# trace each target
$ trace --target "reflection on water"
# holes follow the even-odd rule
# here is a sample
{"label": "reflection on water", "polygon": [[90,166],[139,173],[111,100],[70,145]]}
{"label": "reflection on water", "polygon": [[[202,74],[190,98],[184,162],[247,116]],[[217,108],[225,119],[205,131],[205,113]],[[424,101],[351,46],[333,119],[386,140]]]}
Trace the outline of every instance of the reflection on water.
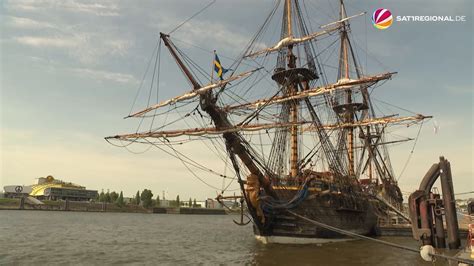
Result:
{"label": "reflection on water", "polygon": [[[352,241],[321,245],[260,245],[257,249],[254,260],[257,264],[267,265],[284,263],[284,264],[292,262],[297,265],[398,265],[427,265],[420,260],[418,255],[410,252],[396,250],[366,241],[355,240]],[[416,242],[406,238],[383,238],[383,240],[416,246]]]}
{"label": "reflection on water", "polygon": [[[320,246],[314,245],[264,245],[256,242],[252,234],[251,226],[239,227],[232,222],[232,216],[208,216],[149,214],[99,213],[28,211],[27,211],[0,211],[0,264],[59,264],[63,263],[74,264],[121,264],[125,263],[144,264],[243,264],[268,265],[432,265],[422,261],[417,254],[379,245],[371,242],[357,240]],[[413,239],[392,237],[382,239],[416,248],[417,244]]]}

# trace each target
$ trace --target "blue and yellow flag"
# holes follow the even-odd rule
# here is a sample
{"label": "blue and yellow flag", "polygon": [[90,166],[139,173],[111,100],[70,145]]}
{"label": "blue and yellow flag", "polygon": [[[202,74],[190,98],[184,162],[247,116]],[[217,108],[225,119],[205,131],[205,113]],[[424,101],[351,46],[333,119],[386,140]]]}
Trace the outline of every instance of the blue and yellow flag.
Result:
{"label": "blue and yellow flag", "polygon": [[223,80],[223,74],[224,74],[230,70],[228,69],[223,68],[217,55],[218,54],[215,54],[214,65],[214,69],[216,72],[218,77],[222,80]]}

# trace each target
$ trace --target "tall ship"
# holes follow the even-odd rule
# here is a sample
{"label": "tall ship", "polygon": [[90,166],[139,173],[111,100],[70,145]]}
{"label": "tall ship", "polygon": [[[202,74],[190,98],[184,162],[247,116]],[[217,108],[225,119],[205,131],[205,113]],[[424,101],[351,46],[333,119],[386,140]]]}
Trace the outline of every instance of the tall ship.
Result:
{"label": "tall ship", "polygon": [[[173,38],[173,33],[161,33],[151,64],[153,68],[150,91],[146,107],[130,113],[126,118],[137,118],[141,123],[151,120],[149,127],[132,133],[105,137],[108,142],[124,146],[137,143],[154,146],[179,159],[187,169],[199,171],[222,178],[225,185],[222,190],[224,194],[232,182],[239,185],[240,197],[245,204],[256,238],[266,243],[319,243],[335,241],[345,238],[342,234],[314,224],[313,221],[358,234],[369,235],[373,233],[378,219],[388,207],[401,210],[403,198],[390,159],[388,146],[413,139],[409,138],[392,138],[391,129],[422,124],[429,117],[419,114],[401,115],[394,113],[381,113],[374,102],[372,92],[393,77],[397,72],[367,74],[359,62],[349,21],[365,16],[365,13],[348,15],[343,0],[337,1],[338,13],[335,20],[314,27],[314,4],[294,0],[277,1],[257,31],[236,58],[224,57],[229,64],[222,63],[212,47],[197,48],[211,52],[208,61],[203,64],[195,61],[178,44],[190,49],[193,45]],[[187,92],[152,104],[150,99],[155,86],[159,91],[162,49],[168,52],[190,87]],[[198,162],[209,153],[203,151],[201,159],[188,156],[178,148],[200,141],[220,159],[208,167]],[[174,69],[165,69],[167,77]],[[202,182],[206,180],[196,175]]]}

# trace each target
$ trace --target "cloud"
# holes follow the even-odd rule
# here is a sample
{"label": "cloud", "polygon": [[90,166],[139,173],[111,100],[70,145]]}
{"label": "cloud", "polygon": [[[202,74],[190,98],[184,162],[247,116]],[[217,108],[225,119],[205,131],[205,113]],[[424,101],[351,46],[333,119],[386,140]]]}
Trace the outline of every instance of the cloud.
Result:
{"label": "cloud", "polygon": [[99,36],[104,35],[98,32],[81,32],[73,33],[71,29],[68,33],[62,34],[57,34],[53,36],[25,36],[13,37],[12,40],[17,43],[22,45],[34,47],[40,49],[55,49],[54,52],[57,52],[57,48],[61,49],[69,55],[81,63],[86,65],[99,63],[103,57],[125,56],[128,52],[128,50],[133,44],[133,42],[123,39],[115,38],[111,36],[110,38],[99,38]]}
{"label": "cloud", "polygon": [[6,24],[12,27],[26,29],[39,29],[52,28],[56,28],[56,26],[50,23],[41,21],[34,20],[29,18],[12,16],[8,16],[6,20]]}
{"label": "cloud", "polygon": [[41,37],[27,36],[23,36],[21,37],[15,37],[14,39],[17,43],[29,46],[40,47],[65,48],[70,48],[76,46],[78,43],[76,39],[56,37]]}
{"label": "cloud", "polygon": [[108,53],[112,54],[113,55],[119,55],[123,56],[127,54],[128,50],[128,49],[131,45],[131,42],[127,40],[119,39],[114,39],[112,40],[105,40],[104,42],[104,46],[107,47]]}
{"label": "cloud", "polygon": [[[188,25],[184,26],[182,31],[186,33],[185,35],[181,35],[186,39],[183,40],[192,43],[197,42],[203,42],[208,44],[217,43],[221,46],[227,49],[232,50],[240,50],[244,48],[249,41],[249,37],[235,32],[231,30],[226,26],[206,21],[196,21],[192,26]],[[207,30],[210,28],[214,29],[211,31]]]}
{"label": "cloud", "polygon": [[75,1],[67,1],[65,2],[61,1],[59,2],[64,2],[59,5],[59,7],[72,12],[83,12],[99,16],[117,16],[120,14],[116,11],[118,11],[118,7],[115,5],[110,3],[103,5],[105,4],[100,4],[96,3],[90,4],[79,3]]}
{"label": "cloud", "polygon": [[[190,23],[184,24],[181,28],[174,33],[172,37],[191,44],[206,47],[214,47],[217,43],[221,49],[218,50],[225,50],[232,53],[239,52],[244,49],[250,40],[250,36],[239,32],[224,24],[220,24],[213,21],[202,19],[195,19]],[[182,21],[165,13],[157,17],[158,21],[153,21],[150,27],[158,30],[156,31],[166,32],[172,29],[181,23]],[[257,49],[262,49],[269,46],[259,42],[258,42],[253,46]]]}
{"label": "cloud", "polygon": [[127,73],[110,71],[95,68],[77,67],[72,67],[68,66],[61,62],[50,58],[46,58],[38,56],[23,56],[28,59],[31,63],[41,65],[42,69],[47,68],[52,72],[65,72],[69,74],[89,80],[92,79],[99,81],[111,81],[119,83],[123,83],[138,84],[139,81],[132,75]]}
{"label": "cloud", "polygon": [[7,10],[16,11],[24,11],[33,12],[41,10],[54,10],[65,11],[75,13],[84,13],[91,14],[97,16],[118,16],[119,14],[117,5],[110,1],[101,1],[101,3],[83,3],[73,0],[17,0],[13,1],[8,1],[4,4]]}
{"label": "cloud", "polygon": [[[111,1],[102,1],[98,3],[92,3],[84,1],[66,0],[20,0],[16,1],[6,1],[5,6],[8,15],[4,16],[5,21],[2,41],[6,43],[11,42],[39,49],[50,49],[43,52],[55,57],[62,52],[84,65],[100,64],[103,57],[125,56],[133,44],[133,40],[128,33],[123,36],[123,32],[112,18],[95,18],[87,15],[91,14],[101,16],[116,16],[119,9],[116,3]],[[37,50],[29,50],[24,53],[37,53]],[[96,27],[96,21],[101,22],[100,26]],[[26,9],[30,12],[22,12]],[[79,14],[70,14],[72,12]]]}
{"label": "cloud", "polygon": [[113,72],[98,70],[86,68],[73,68],[69,70],[76,75],[86,78],[92,78],[97,80],[112,81],[120,83],[133,83],[137,84],[138,80],[132,75],[128,74]]}
{"label": "cloud", "polygon": [[31,2],[19,1],[6,1],[4,5],[6,9],[10,10],[19,11],[34,11],[38,9],[38,6]]}

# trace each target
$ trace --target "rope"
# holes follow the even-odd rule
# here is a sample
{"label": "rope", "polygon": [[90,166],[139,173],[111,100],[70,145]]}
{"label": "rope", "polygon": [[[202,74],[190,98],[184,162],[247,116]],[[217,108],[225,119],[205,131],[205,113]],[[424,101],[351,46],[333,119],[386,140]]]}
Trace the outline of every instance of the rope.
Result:
{"label": "rope", "polygon": [[159,39],[153,51],[152,55],[149,60],[144,74],[141,81],[138,89],[135,96],[134,100],[130,109],[129,115],[131,115],[132,112],[138,98],[138,97],[143,85],[153,58],[154,58],[155,52],[157,51],[158,47],[161,43],[161,39]]}
{"label": "rope", "polygon": [[168,35],[172,35],[170,34],[177,30],[181,27],[186,23],[201,13],[217,1],[215,0],[214,0],[211,2],[199,11],[181,23],[168,33]]}
{"label": "rope", "polygon": [[[154,65],[154,67],[151,81],[149,93],[147,103],[147,108],[150,107],[151,95],[152,97],[154,83],[155,81],[155,75],[157,78],[156,80],[157,84],[157,104],[158,102],[158,93],[159,87],[158,88],[160,68],[159,63],[160,61],[161,63],[161,55],[160,57],[161,49],[161,41],[160,41]],[[153,115],[152,121],[150,124],[150,132],[152,129],[155,117]],[[143,122],[145,118],[142,118],[139,125]],[[156,108],[154,113],[156,114]],[[138,132],[139,128],[137,128]],[[158,72],[157,70],[158,67]]]}
{"label": "rope", "polygon": [[412,148],[403,168],[397,180],[397,182],[399,181],[406,169],[411,159],[414,152],[414,150],[416,146],[419,136],[420,135],[423,124],[423,121],[422,121],[419,128],[417,135]]}
{"label": "rope", "polygon": [[[380,244],[390,246],[396,248],[413,252],[418,253],[421,251],[419,249],[403,246],[398,244],[385,241],[365,236],[341,229],[319,222],[298,214],[292,211],[288,210],[289,213],[293,215],[309,222],[326,229],[345,235],[360,239],[372,241]],[[474,261],[465,259],[457,258],[441,254],[436,254],[430,253],[431,256],[436,257],[443,258],[449,260],[461,262],[469,264],[472,264]]]}
{"label": "rope", "polygon": [[300,190],[295,195],[291,200],[287,201],[276,200],[272,197],[262,197],[263,200],[262,205],[262,209],[263,209],[265,213],[274,213],[275,210],[286,210],[295,208],[299,205],[306,199],[309,194],[308,187],[309,189],[309,181],[313,180],[311,179],[307,179]]}

